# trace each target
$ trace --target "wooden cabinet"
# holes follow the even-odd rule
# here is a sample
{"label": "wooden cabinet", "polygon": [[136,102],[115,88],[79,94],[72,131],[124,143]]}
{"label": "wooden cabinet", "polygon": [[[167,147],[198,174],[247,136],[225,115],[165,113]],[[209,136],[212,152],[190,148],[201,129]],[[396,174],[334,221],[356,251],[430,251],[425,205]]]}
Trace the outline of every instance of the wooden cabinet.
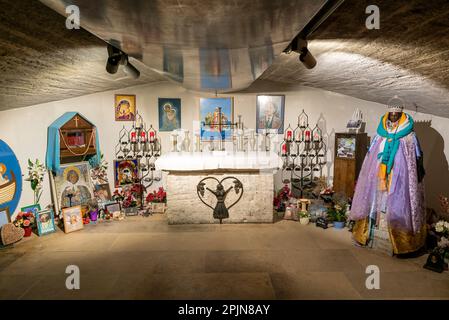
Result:
{"label": "wooden cabinet", "polygon": [[96,146],[95,127],[88,121],[78,114],[76,114],[60,128],[59,132],[60,136],[60,163],[70,163],[80,161],[84,161],[87,157],[97,154]]}
{"label": "wooden cabinet", "polygon": [[349,197],[353,197],[355,185],[369,145],[369,139],[366,133],[335,133],[334,171],[333,188],[335,192],[340,192],[345,194]]}

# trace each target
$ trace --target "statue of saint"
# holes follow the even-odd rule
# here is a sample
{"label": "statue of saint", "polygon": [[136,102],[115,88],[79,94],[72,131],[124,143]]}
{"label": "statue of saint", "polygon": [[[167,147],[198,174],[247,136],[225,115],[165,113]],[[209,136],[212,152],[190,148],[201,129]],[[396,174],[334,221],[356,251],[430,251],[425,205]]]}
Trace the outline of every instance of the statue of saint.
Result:
{"label": "statue of saint", "polygon": [[425,173],[422,164],[423,155],[417,138],[413,130],[414,122],[411,116],[403,112],[403,105],[390,105],[387,113],[381,117],[377,132],[372,142],[361,169],[356,187],[351,210],[350,219],[356,221],[353,230],[353,238],[359,244],[364,246],[371,245],[374,238],[374,230],[379,227],[381,221],[387,226],[389,237],[394,254],[403,254],[417,251],[425,244],[426,235],[423,177]]}

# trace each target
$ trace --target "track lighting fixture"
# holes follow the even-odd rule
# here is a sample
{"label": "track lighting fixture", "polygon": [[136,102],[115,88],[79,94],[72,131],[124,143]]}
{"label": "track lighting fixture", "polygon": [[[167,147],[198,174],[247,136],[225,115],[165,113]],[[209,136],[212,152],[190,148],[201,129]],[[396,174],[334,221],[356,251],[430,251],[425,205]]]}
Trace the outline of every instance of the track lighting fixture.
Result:
{"label": "track lighting fixture", "polygon": [[125,73],[135,79],[137,79],[140,77],[140,73],[129,61],[128,55],[123,52],[112,45],[108,44],[108,58],[106,66],[107,73],[114,74],[118,72],[119,65],[123,65]]}
{"label": "track lighting fixture", "polygon": [[315,67],[317,63],[316,59],[313,56],[310,52],[307,47],[308,44],[306,40],[301,38],[295,38],[290,44],[284,51],[284,53],[289,54],[292,52],[295,52],[299,54],[299,60],[303,63],[306,68],[311,69]]}

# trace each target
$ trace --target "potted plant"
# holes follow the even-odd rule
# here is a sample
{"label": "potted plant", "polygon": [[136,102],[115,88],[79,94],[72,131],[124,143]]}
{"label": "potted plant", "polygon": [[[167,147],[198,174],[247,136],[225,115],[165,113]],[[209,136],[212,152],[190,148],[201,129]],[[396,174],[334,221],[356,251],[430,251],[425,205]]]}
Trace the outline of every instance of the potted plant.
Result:
{"label": "potted plant", "polygon": [[347,218],[346,213],[346,206],[344,206],[337,204],[335,204],[329,208],[327,214],[328,218],[330,218],[333,222],[334,227],[337,229],[343,229],[345,226]]}
{"label": "potted plant", "polygon": [[299,220],[301,225],[308,225],[310,221],[310,214],[306,211],[300,211],[298,214]]}
{"label": "potted plant", "polygon": [[23,229],[24,229],[24,237],[30,237],[32,233],[32,230],[35,224],[35,218],[33,213],[31,212],[20,212],[17,216],[15,222],[14,220],[14,225]]}
{"label": "potted plant", "polygon": [[155,189],[153,192],[148,194],[146,198],[146,201],[150,208],[153,213],[164,213],[166,208],[167,196],[167,195],[163,187],[160,187],[157,192]]}
{"label": "potted plant", "polygon": [[41,194],[42,196],[43,183],[44,175],[46,171],[44,164],[42,163],[37,159],[34,163],[29,159],[28,160],[28,178],[24,180],[31,182],[30,183],[34,194],[34,204],[38,204],[40,200]]}

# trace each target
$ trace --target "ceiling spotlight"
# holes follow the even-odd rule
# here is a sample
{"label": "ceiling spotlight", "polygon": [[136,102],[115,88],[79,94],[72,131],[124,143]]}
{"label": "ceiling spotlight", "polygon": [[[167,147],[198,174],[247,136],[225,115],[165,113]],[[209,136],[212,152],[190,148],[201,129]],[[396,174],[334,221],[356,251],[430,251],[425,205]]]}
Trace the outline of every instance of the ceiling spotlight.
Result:
{"label": "ceiling spotlight", "polygon": [[125,73],[135,79],[140,78],[140,73],[130,62],[129,64],[129,59],[128,55],[123,52],[112,45],[108,44],[107,51],[108,49],[108,58],[107,62],[106,67],[107,72],[111,74],[116,74],[120,65],[123,65]]}
{"label": "ceiling spotlight", "polygon": [[307,41],[303,39],[298,39],[298,48],[297,48],[300,55],[299,60],[303,63],[306,68],[311,69],[315,67],[317,63],[316,59],[313,56],[310,52],[307,47]]}

